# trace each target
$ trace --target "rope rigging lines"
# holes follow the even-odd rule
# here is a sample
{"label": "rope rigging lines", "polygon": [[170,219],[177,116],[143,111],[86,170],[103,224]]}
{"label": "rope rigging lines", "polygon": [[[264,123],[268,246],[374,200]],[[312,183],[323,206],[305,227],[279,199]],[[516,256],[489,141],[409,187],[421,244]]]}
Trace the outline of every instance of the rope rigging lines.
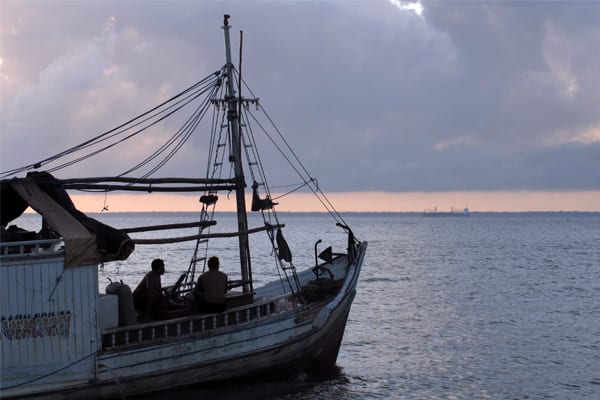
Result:
{"label": "rope rigging lines", "polygon": [[[279,152],[303,182],[295,189],[279,196],[276,198],[281,198],[297,191],[305,186],[310,189],[317,199],[333,218],[340,224],[347,225],[340,214],[319,187],[317,179],[313,178],[274,122],[267,112],[263,107],[261,103],[256,102],[257,109],[262,112],[269,124],[277,135],[277,138],[269,133],[265,125],[260,122],[259,118],[252,113],[249,108],[245,108],[246,123],[248,127],[247,131],[254,137],[253,131],[249,126],[252,120],[262,132]],[[255,98],[254,94],[242,78],[241,81],[246,90]],[[270,196],[269,190],[267,193]]]}
{"label": "rope rigging lines", "polygon": [[[222,176],[227,144],[231,142],[231,127],[227,120],[226,102],[232,101],[225,96],[226,65],[203,79],[155,107],[114,128],[70,148],[32,164],[9,170],[0,173],[0,179],[5,179],[18,174],[43,167],[50,173],[72,166],[138,137],[184,108],[193,107],[191,114],[172,135],[162,142],[139,162],[121,172],[117,177],[124,177],[136,173],[142,178],[149,178],[166,165],[189,140],[213,105],[215,110],[212,115],[210,143],[208,151],[207,177]],[[317,180],[313,178],[267,112],[235,68],[233,68],[235,85],[241,85],[251,98],[238,97],[238,118],[243,131],[240,138],[252,182],[261,186],[268,198],[272,199],[271,189],[268,185],[261,157],[258,151],[256,136],[261,132],[280,154],[300,179],[300,183],[290,190],[276,197],[281,198],[308,187],[323,206],[337,222],[346,224],[332,204],[319,187]],[[237,87],[239,96],[243,88]],[[256,113],[253,107],[249,107],[250,103],[256,106]],[[233,173],[231,162],[229,176]],[[95,191],[102,189],[85,189]],[[226,134],[222,131],[226,128]]]}
{"label": "rope rigging lines", "polygon": [[[205,93],[213,94],[222,82],[222,69],[211,74],[200,81],[153,108],[112,129],[70,148],[32,164],[1,172],[0,179],[5,179],[17,174],[51,164],[70,155],[75,154],[104,143],[104,147],[93,150],[88,153],[46,169],[49,172],[54,172],[90,158],[134,137],[162,121],[194,101]],[[158,150],[148,158],[154,159],[169,146]],[[174,152],[170,152],[166,157],[168,161]],[[183,134],[183,142],[190,136]],[[148,159],[139,163],[143,165],[147,164]],[[180,142],[177,150],[184,143]],[[179,136],[182,132],[178,132],[175,137]],[[105,144],[112,139],[114,140],[108,144]]]}

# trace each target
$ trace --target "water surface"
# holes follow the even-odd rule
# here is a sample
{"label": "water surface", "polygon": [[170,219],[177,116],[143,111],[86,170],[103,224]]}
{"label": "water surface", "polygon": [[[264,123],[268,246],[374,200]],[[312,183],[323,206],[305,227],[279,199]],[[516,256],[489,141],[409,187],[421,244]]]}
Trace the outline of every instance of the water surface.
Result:
{"label": "water surface", "polygon": [[[496,214],[474,213],[469,218],[422,218],[419,214],[346,214],[345,218],[360,239],[369,240],[369,247],[338,361],[340,374],[316,381],[303,375],[286,382],[259,382],[187,389],[177,393],[181,399],[582,399],[600,399],[600,213],[518,213]],[[129,260],[105,265],[100,272],[101,290],[110,277],[135,286],[155,256],[164,258],[168,266],[163,284],[171,283],[188,267],[194,243],[165,246],[140,246]],[[326,214],[282,214],[287,239],[293,252],[295,265],[300,268],[314,263],[314,238],[327,238],[330,233],[340,231]],[[189,221],[191,214],[152,214],[98,214],[94,217],[118,227]],[[253,241],[254,273],[259,285],[277,275],[267,267],[272,257],[266,238]],[[235,241],[222,241],[212,253],[220,256],[229,273],[233,275]],[[338,233],[330,244],[339,249],[344,247],[344,235]],[[233,228],[235,220],[227,214],[221,229]]]}

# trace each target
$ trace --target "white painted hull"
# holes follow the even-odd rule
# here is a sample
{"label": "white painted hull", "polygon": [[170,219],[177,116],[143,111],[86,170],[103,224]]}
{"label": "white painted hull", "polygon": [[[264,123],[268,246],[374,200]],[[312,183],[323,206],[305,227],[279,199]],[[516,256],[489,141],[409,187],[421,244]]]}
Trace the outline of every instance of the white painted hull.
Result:
{"label": "white painted hull", "polygon": [[[353,298],[366,247],[364,242],[360,247],[356,260],[348,267],[341,267],[346,276],[343,285],[335,297],[308,312],[295,309],[278,309],[266,316],[206,331],[175,335],[171,337],[106,349],[102,347],[88,357],[78,358],[45,367],[29,368],[29,377],[23,368],[5,368],[3,361],[2,382],[2,398],[31,398],[38,397],[48,399],[113,398],[208,382],[216,382],[252,376],[270,376],[284,372],[290,373],[315,370],[334,366]],[[190,324],[190,318],[181,318],[173,321],[179,324],[177,330]],[[300,274],[300,280],[306,282],[313,277],[310,271]],[[277,285],[268,285],[261,291],[266,297]],[[98,330],[100,345],[103,336]],[[29,384],[19,384],[31,380]]]}

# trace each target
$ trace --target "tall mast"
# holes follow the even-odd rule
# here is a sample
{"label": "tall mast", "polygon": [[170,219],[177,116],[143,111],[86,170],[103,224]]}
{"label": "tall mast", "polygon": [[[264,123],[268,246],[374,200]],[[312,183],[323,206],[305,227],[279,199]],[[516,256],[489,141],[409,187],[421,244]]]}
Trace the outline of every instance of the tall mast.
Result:
{"label": "tall mast", "polygon": [[230,15],[224,15],[224,29],[226,53],[227,93],[226,98],[228,106],[227,116],[231,131],[231,144],[232,148],[230,159],[233,163],[236,182],[236,196],[239,240],[241,277],[244,282],[243,291],[249,293],[252,289],[252,284],[250,281],[250,260],[248,234],[248,226],[245,199],[245,182],[242,163],[240,119],[238,115],[237,98],[235,92],[233,74],[233,66],[231,58],[230,36],[229,32],[230,26],[228,22]]}

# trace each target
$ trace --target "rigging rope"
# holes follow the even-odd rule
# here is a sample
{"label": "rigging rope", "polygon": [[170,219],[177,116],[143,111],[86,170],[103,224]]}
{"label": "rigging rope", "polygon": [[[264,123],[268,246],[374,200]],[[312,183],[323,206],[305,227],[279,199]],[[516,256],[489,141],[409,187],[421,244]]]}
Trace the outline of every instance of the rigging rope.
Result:
{"label": "rigging rope", "polygon": [[[296,163],[292,162],[290,158],[276,142],[274,138],[269,134],[265,128],[252,113],[248,111],[248,113],[275,147],[282,155],[304,183],[313,193],[322,205],[337,222],[347,225],[340,214],[326,196],[320,189],[317,183],[317,180],[313,178],[285,138],[265,109],[259,102],[257,106],[267,119],[270,125],[275,131]],[[254,98],[254,94],[245,81],[242,79],[244,86]]]}
{"label": "rigging rope", "polygon": [[[194,95],[198,96],[205,91],[221,80],[222,69],[211,74],[200,81],[153,108],[108,131],[77,145],[35,163],[26,165],[22,167],[0,172],[0,179],[7,178],[15,174],[33,169],[37,169],[45,165],[71,154],[85,149],[110,139],[128,130],[138,126],[165,111],[157,111],[174,102],[177,103],[166,108],[167,110],[191,97],[193,101]],[[108,149],[132,136],[137,134],[165,118],[166,116],[138,131],[128,137],[97,151],[92,152],[87,155],[47,170],[50,172],[69,166]],[[180,109],[184,106],[180,106],[175,111]],[[182,98],[185,100],[176,101]],[[174,111],[166,115],[171,115]]]}
{"label": "rigging rope", "polygon": [[157,171],[169,161],[187,141],[191,136],[208,110],[210,105],[210,101],[214,96],[217,91],[217,87],[214,87],[208,97],[199,105],[194,113],[174,135],[154,153],[135,167],[121,174],[121,176],[128,174],[147,164],[164,152],[178,139],[179,140],[165,157],[159,163],[143,176],[145,178],[150,176]]}
{"label": "rigging rope", "polygon": [[[180,105],[156,120],[123,138],[113,143],[86,155],[80,157],[48,170],[50,172],[54,172],[58,170],[69,166],[98,154],[128,140],[133,137],[142,132],[164,120],[183,108],[204,93],[204,89],[203,91],[188,97],[185,102],[181,101],[175,104]],[[137,126],[151,119],[151,118],[164,112],[163,110],[133,126]],[[121,133],[126,131],[132,128],[126,128],[116,134]],[[166,109],[168,110],[174,107],[172,106]],[[112,137],[117,134],[109,136]],[[107,140],[106,138],[101,141]]]}
{"label": "rigging rope", "polygon": [[[218,152],[219,148],[224,148],[225,144],[221,142],[226,113],[219,110],[218,102],[215,102],[213,109],[206,170],[206,179],[222,177],[222,168],[225,151]],[[208,238],[202,237],[205,228],[210,236],[211,225],[199,227],[195,248],[187,270],[185,281],[187,284],[192,285],[195,279],[195,273],[198,261],[203,261],[202,273],[206,268],[206,264],[208,257],[208,248],[209,250]],[[201,222],[206,221],[213,220],[216,209],[216,201],[211,205],[203,203],[199,218]],[[215,93],[212,99],[220,92],[221,98],[225,89],[224,84],[216,88]],[[205,255],[201,258],[198,257],[199,250],[202,243],[204,243],[204,247],[202,250]],[[204,194],[216,194],[216,191],[208,191]],[[212,161],[214,156],[214,163]]]}
{"label": "rigging rope", "polygon": [[[304,185],[308,187],[323,206],[337,222],[340,222],[346,225],[346,223],[329,200],[316,184],[317,180],[312,178],[304,166],[295,154],[279,130],[275,125],[262,106],[258,105],[282,140],[290,151],[299,165],[306,175],[303,175],[302,173],[277,143],[275,140],[260,123],[253,113],[249,112],[249,114],[261,129],[265,135],[282,155],[301,179],[303,180]],[[315,184],[314,188],[311,184]]]}

